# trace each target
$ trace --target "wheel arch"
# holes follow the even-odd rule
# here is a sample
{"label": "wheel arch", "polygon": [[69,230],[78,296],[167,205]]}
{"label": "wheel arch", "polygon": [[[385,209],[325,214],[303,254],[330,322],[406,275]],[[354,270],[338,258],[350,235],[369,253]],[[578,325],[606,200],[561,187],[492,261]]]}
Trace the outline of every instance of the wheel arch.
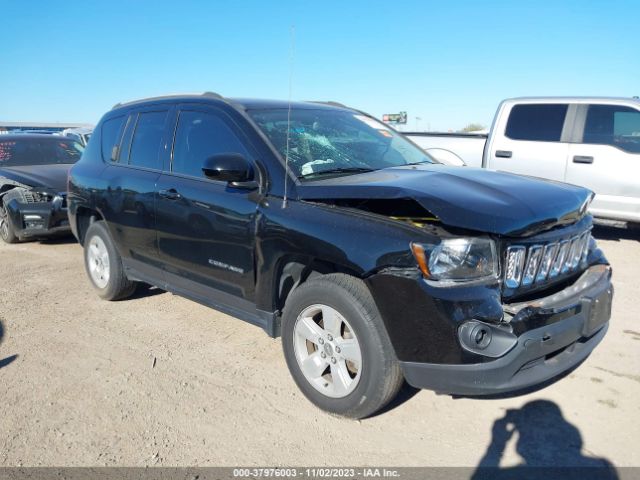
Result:
{"label": "wheel arch", "polygon": [[27,190],[31,189],[31,187],[27,185],[5,178],[0,178],[0,202],[2,202],[3,197],[9,192],[17,188]]}
{"label": "wheel arch", "polygon": [[341,273],[361,279],[365,276],[352,266],[342,264],[326,259],[295,256],[287,256],[280,259],[278,266],[275,270],[275,277],[272,284],[274,288],[272,301],[274,311],[281,312],[287,300],[295,289],[309,280],[319,276],[334,273]]}
{"label": "wheel arch", "polygon": [[90,225],[96,221],[104,220],[104,216],[98,211],[85,206],[78,206],[75,215],[77,238],[80,244],[84,245],[85,236]]}

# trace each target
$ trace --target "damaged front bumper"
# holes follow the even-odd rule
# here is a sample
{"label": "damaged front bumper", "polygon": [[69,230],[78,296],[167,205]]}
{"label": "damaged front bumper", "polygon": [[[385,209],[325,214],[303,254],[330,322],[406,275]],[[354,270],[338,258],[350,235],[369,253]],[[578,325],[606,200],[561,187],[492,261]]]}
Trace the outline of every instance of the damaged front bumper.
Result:
{"label": "damaged front bumper", "polygon": [[9,202],[6,207],[8,218],[12,225],[17,236],[22,240],[31,238],[46,237],[57,235],[62,235],[70,233],[66,204],[66,193],[60,193],[52,197],[54,198],[50,201],[44,201],[25,203],[19,202],[15,199]]}
{"label": "damaged front bumper", "polygon": [[[601,264],[591,266],[571,285],[552,295],[532,301],[500,305],[500,312],[496,312],[496,298],[491,297],[490,290],[467,289],[463,292],[429,292],[439,296],[426,301],[424,308],[447,325],[435,329],[432,320],[422,319],[428,327],[419,329],[422,338],[399,350],[398,356],[407,382],[414,387],[434,390],[438,392],[459,395],[487,395],[514,392],[545,383],[570,371],[584,361],[604,336],[608,328],[613,292],[610,266]],[[395,348],[400,339],[397,326],[391,326],[390,332]],[[457,301],[452,297],[456,294],[466,296],[467,301]]]}

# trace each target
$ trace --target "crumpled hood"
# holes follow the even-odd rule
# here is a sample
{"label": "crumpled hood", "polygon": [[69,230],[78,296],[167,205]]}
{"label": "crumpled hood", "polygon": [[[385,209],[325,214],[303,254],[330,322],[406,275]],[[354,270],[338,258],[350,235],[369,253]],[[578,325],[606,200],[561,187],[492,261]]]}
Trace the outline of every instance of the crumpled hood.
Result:
{"label": "crumpled hood", "polygon": [[42,165],[24,166],[6,167],[0,168],[0,177],[4,177],[31,187],[41,187],[54,189],[59,192],[66,191],[67,176],[72,164],[53,164],[49,165]]}
{"label": "crumpled hood", "polygon": [[592,192],[584,188],[566,184],[482,169],[427,164],[423,165],[389,168],[368,173],[343,176],[306,182],[297,187],[298,197],[302,200],[357,199],[413,199],[431,213],[435,215],[446,225],[490,233],[513,236],[527,236],[562,224],[573,223],[584,215]]}

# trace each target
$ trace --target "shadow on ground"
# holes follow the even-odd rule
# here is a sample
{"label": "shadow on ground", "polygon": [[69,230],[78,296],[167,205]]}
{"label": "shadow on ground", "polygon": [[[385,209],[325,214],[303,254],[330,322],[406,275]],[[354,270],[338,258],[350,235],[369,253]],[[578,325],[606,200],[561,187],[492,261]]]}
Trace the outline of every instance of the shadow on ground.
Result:
{"label": "shadow on ground", "polygon": [[592,231],[593,236],[598,240],[610,240],[614,241],[627,240],[631,240],[640,241],[640,228],[632,228],[621,226],[615,226],[595,224]]}
{"label": "shadow on ground", "polygon": [[[17,359],[18,356],[19,355],[15,354],[5,358],[1,358],[1,355],[0,358],[0,369],[10,364]],[[2,342],[2,340],[4,336],[4,328],[2,323],[0,320],[0,345]]]}
{"label": "shadow on ground", "polygon": [[74,236],[69,234],[70,235],[64,235],[41,239],[37,240],[42,244],[47,245],[57,245],[76,244],[78,243]]}
{"label": "shadow on ground", "polygon": [[384,407],[369,418],[373,418],[383,414],[392,410],[398,407],[406,402],[412,398],[418,393],[420,392],[420,389],[415,388],[404,382],[396,397],[392,400]]}
{"label": "shadow on ground", "polygon": [[[547,400],[537,400],[525,404],[522,408],[507,410],[505,416],[495,421],[492,430],[492,440],[471,479],[476,480],[485,479],[576,478],[618,479],[617,470],[607,459],[583,455],[583,440],[578,428],[566,420],[557,404]],[[499,467],[508,443],[513,439],[515,443],[515,449],[522,460],[519,465],[508,467]]]}
{"label": "shadow on ground", "polygon": [[140,299],[166,293],[166,291],[161,289],[157,287],[142,283],[139,283],[133,295],[125,300]]}

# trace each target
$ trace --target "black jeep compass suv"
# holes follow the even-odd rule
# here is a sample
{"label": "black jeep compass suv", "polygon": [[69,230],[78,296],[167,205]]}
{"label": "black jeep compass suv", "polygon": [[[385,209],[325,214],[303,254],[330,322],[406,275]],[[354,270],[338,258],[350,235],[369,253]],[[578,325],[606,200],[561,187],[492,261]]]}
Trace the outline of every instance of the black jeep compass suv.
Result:
{"label": "black jeep compass suv", "polygon": [[448,167],[438,163],[400,134],[366,114],[335,103],[303,103],[225,98],[210,94],[155,98],[116,105],[99,123],[81,160],[71,169],[68,198],[70,226],[83,247],[87,274],[101,297],[110,301],[130,296],[139,281],[158,286],[262,327],[271,336],[281,336],[285,358],[294,380],[307,397],[322,409],[358,419],[372,414],[393,398],[404,379],[413,386],[454,394],[481,395],[515,391],[554,379],[581,363],[605,335],[612,305],[611,269],[590,234],[592,219],[586,212],[593,193],[580,187],[471,168]]}

